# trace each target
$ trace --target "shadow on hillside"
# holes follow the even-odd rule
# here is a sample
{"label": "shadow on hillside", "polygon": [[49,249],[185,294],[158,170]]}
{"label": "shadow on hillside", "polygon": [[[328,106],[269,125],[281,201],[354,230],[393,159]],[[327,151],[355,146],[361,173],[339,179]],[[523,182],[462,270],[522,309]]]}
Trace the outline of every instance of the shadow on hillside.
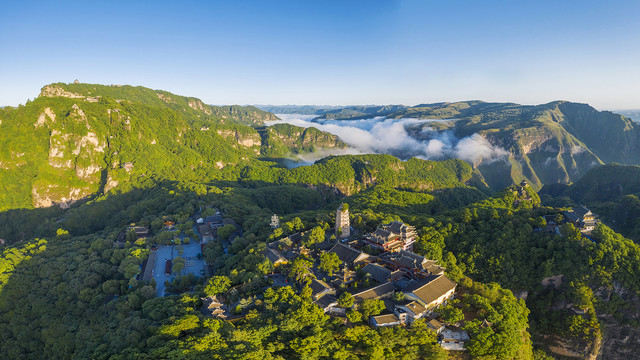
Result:
{"label": "shadow on hillside", "polygon": [[27,240],[36,237],[42,237],[53,236],[55,233],[55,226],[66,210],[53,206],[55,207],[32,209],[12,209],[0,213],[0,239],[4,239],[7,244]]}
{"label": "shadow on hillside", "polygon": [[[115,191],[103,196],[93,195],[88,200],[74,204],[69,210],[56,207],[33,209],[15,209],[0,213],[0,237],[9,244],[38,237],[43,238],[55,236],[57,229],[61,228],[76,236],[91,234],[109,229],[118,230],[127,225],[161,213],[171,214],[173,210],[186,202],[198,202],[223,204],[235,204],[239,207],[256,206],[270,212],[283,215],[312,210],[332,210],[345,198],[335,188],[323,185],[312,186],[304,184],[279,184],[256,180],[244,181],[216,181],[191,187],[172,181],[162,181],[155,183],[150,179],[124,190]],[[486,197],[481,191],[471,188],[448,188],[425,193],[435,196],[433,200],[426,203],[402,204],[379,201],[369,210],[380,212],[410,215],[434,215],[440,212],[461,207],[480,200]],[[407,194],[413,194],[413,191],[396,189]],[[220,194],[221,189],[227,189],[226,193]],[[359,194],[367,196],[366,191]]]}
{"label": "shadow on hillside", "polygon": [[[116,353],[148,337],[153,317],[141,308],[146,296],[142,288],[135,290],[135,296],[127,295],[129,282],[123,275],[121,254],[113,245],[114,238],[129,224],[134,223],[148,225],[164,215],[175,216],[180,213],[190,216],[197,213],[203,204],[219,207],[228,217],[248,219],[243,225],[247,232],[259,231],[262,240],[271,232],[269,223],[272,212],[280,209],[279,215],[314,218],[318,214],[300,212],[304,210],[323,210],[327,222],[342,197],[328,188],[314,187],[297,184],[277,184],[259,181],[241,182],[218,181],[206,184],[188,185],[170,181],[154,183],[149,179],[135,187],[130,185],[117,192],[75,205],[66,210],[56,208],[11,210],[0,213],[0,230],[10,243],[36,238],[48,238],[47,244],[31,254],[7,255],[15,268],[0,278],[0,333],[5,334],[0,349],[5,358],[16,359],[63,358],[72,354],[80,358],[93,358],[93,352],[80,354],[76,351],[102,351]],[[426,204],[399,205],[380,203],[376,211],[401,214],[429,215],[478,200],[479,192],[464,188],[454,188],[432,192],[436,199]],[[55,236],[58,228],[69,231],[70,235]],[[30,246],[25,242],[14,248],[19,251]],[[98,344],[106,344],[107,348],[100,350]],[[234,188],[221,194],[219,189]],[[149,298],[155,297],[153,290]],[[118,301],[110,301],[119,296]]]}

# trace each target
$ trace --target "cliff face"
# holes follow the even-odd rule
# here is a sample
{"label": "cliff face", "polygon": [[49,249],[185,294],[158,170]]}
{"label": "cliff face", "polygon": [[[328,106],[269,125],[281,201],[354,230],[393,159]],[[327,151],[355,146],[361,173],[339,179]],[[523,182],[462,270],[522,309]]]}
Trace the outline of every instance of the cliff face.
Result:
{"label": "cliff face", "polygon": [[636,326],[640,320],[640,299],[634,292],[624,288],[617,282],[613,288],[596,289],[596,293],[602,300],[603,304],[608,305],[612,302],[617,302],[624,300],[624,306],[612,307],[616,310],[611,314],[601,313],[597,315],[602,328],[602,344],[597,354],[597,359],[604,360],[617,360],[637,358],[638,350],[640,347],[640,329]]}
{"label": "cliff face", "polygon": [[[577,180],[593,167],[602,164],[600,158],[592,152],[589,147],[573,135],[554,124],[545,124],[541,123],[530,127],[504,131],[496,130],[485,130],[480,133],[491,143],[508,151],[509,155],[506,162],[483,163],[478,167],[485,177],[489,179],[494,188],[503,186],[526,178],[535,188],[541,188],[544,184],[569,183]],[[508,177],[498,175],[508,173]]]}
{"label": "cliff face", "polygon": [[[458,138],[478,134],[482,136],[492,144],[509,152],[508,158],[503,161],[493,161],[475,164],[493,188],[498,189],[526,178],[537,190],[545,184],[574,182],[595,166],[610,162],[633,164],[640,164],[640,126],[626,117],[606,111],[598,111],[588,105],[559,101],[536,106],[525,106],[507,103],[487,103],[476,101],[455,103],[442,103],[416,106],[388,115],[395,118],[454,119],[447,127],[453,130]],[[438,124],[440,128],[446,125]]]}

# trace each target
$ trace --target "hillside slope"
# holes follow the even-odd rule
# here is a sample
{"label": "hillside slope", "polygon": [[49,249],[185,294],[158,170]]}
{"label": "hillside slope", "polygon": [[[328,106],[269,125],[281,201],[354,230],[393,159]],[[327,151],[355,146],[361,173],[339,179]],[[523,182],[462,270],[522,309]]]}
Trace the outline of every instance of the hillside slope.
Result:
{"label": "hillside slope", "polygon": [[127,180],[143,176],[172,180],[194,180],[234,179],[238,178],[238,164],[249,164],[264,156],[283,157],[290,152],[297,153],[321,149],[347,147],[336,136],[315,130],[292,127],[267,129],[274,137],[286,139],[273,149],[255,128],[243,124],[260,125],[265,121],[278,119],[274,115],[251,107],[215,107],[206,105],[199,100],[141,87],[82,84],[53,84],[45,86],[37,99],[19,107],[0,109],[0,209],[44,207],[56,204],[65,207],[77,200],[108,190]]}

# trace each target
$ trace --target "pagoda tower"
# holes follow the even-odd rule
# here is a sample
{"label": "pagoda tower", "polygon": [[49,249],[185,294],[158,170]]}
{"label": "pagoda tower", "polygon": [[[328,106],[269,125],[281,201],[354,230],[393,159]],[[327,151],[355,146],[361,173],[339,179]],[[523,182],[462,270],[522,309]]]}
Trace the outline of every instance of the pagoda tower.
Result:
{"label": "pagoda tower", "polygon": [[336,210],[336,226],[335,224],[336,237],[341,238],[348,238],[350,235],[350,224],[349,215],[348,204],[343,204]]}

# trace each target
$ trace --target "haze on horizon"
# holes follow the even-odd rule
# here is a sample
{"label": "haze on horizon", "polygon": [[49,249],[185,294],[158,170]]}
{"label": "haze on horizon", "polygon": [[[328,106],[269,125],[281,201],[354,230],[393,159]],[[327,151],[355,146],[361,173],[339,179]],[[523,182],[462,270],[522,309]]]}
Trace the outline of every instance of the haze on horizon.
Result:
{"label": "haze on horizon", "polygon": [[62,4],[40,1],[11,2],[4,4],[0,17],[0,105],[17,105],[37,96],[41,87],[51,82],[71,82],[75,79],[88,83],[140,85],[195,97],[212,104],[410,104],[477,100],[536,104],[565,100],[587,103],[599,109],[640,109],[637,87],[640,82],[640,48],[636,45],[640,34],[640,3],[628,1],[541,1],[530,3],[491,0],[483,2],[397,1],[303,2],[299,1],[192,2],[85,2],[69,1]]}

